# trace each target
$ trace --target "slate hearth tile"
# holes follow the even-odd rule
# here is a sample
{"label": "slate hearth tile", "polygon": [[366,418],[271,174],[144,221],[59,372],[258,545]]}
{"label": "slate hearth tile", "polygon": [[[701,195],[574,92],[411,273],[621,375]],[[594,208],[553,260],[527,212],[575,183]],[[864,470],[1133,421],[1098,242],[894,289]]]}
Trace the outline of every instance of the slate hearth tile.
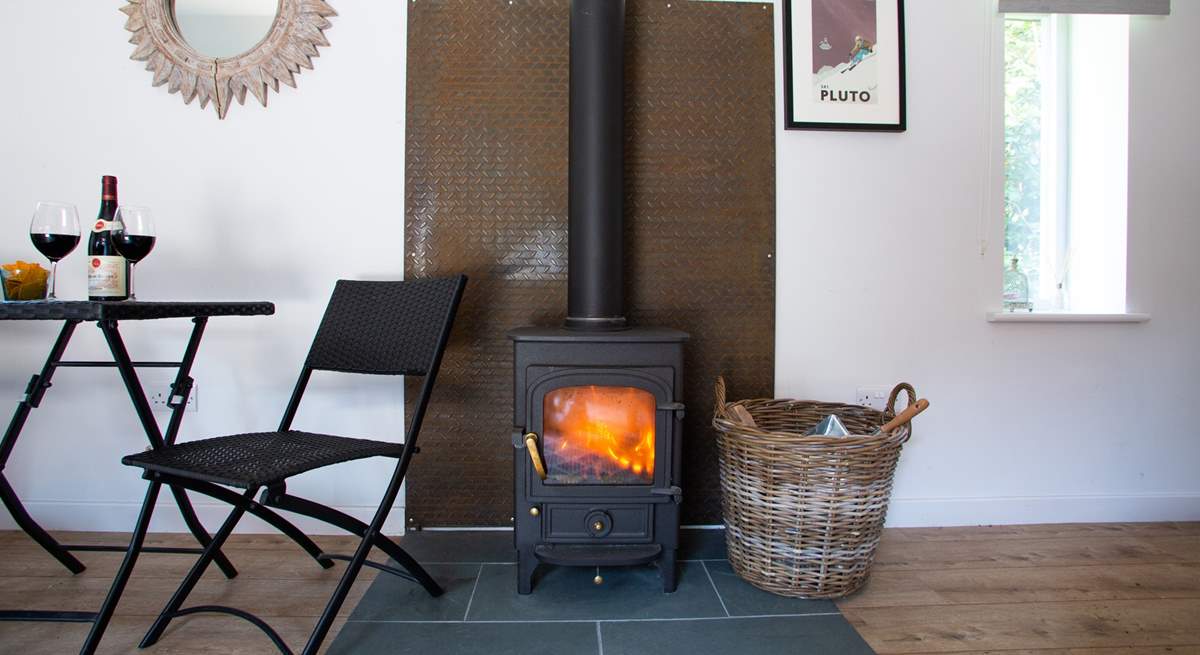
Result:
{"label": "slate hearth tile", "polygon": [[679,559],[688,560],[727,559],[727,551],[725,543],[725,529],[681,529],[680,534],[680,547],[678,553]]}
{"label": "slate hearth tile", "polygon": [[595,622],[539,624],[535,626],[517,623],[393,623],[347,622],[328,651],[328,655],[429,655],[433,654],[476,655],[592,655],[599,652]]}
{"label": "slate hearth tile", "polygon": [[[433,598],[418,584],[381,572],[350,616],[350,621],[376,621],[445,620],[460,621],[464,618],[471,593],[480,569],[480,564],[463,563],[459,564],[429,564],[423,566],[446,592],[439,597]],[[388,562],[393,566],[399,566],[394,562]]]}
{"label": "slate hearth tile", "polygon": [[399,545],[420,562],[514,562],[516,558],[512,531],[410,531],[399,540]]}
{"label": "slate hearth tile", "polygon": [[757,616],[768,615],[830,613],[838,611],[833,602],[828,600],[808,600],[789,598],[775,595],[757,588],[736,575],[727,560],[704,562],[729,613],[734,616]]}
{"label": "slate hearth tile", "polygon": [[516,594],[516,568],[511,565],[485,565],[472,603],[468,620],[567,620],[653,618],[712,617],[725,615],[718,599],[699,563],[681,563],[678,590],[664,595],[658,569],[654,566],[600,569],[605,582],[598,586],[592,582],[597,570],[592,567],[557,567],[542,565],[532,594],[524,596]]}
{"label": "slate hearth tile", "polygon": [[739,653],[752,653],[756,655],[873,655],[873,651],[841,615],[830,616],[783,617],[601,623],[601,638],[604,655],[699,655]]}

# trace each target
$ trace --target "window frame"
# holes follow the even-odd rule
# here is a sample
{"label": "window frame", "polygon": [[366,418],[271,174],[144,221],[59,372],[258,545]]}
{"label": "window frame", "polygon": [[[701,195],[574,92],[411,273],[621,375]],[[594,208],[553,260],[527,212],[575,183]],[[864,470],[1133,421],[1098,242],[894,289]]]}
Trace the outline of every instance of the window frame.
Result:
{"label": "window frame", "polygon": [[[1050,51],[1053,56],[1053,67],[1041,67],[1042,97],[1040,154],[1042,158],[1039,229],[1039,279],[1036,289],[1031,285],[1029,297],[1034,306],[1031,312],[994,311],[986,313],[990,322],[1140,322],[1149,320],[1149,315],[1128,312],[1128,289],[1123,289],[1122,312],[1099,312],[1070,310],[1063,307],[1059,285],[1069,295],[1071,284],[1071,172],[1072,20],[1070,15],[997,13],[988,48],[992,53],[988,79],[994,135],[988,146],[994,200],[986,203],[990,211],[984,224],[996,225],[998,229],[986,229],[981,235],[981,252],[990,264],[996,264],[990,303],[999,304],[1003,286],[1000,282],[1008,263],[1006,255],[1008,220],[1006,205],[1006,110],[1008,73],[1006,66],[1006,26],[1009,19],[1036,21],[1042,23],[1043,58]],[[997,253],[987,258],[989,235],[999,236]],[[1128,252],[1123,267],[1128,267]],[[1133,94],[1129,88],[1126,99]]]}

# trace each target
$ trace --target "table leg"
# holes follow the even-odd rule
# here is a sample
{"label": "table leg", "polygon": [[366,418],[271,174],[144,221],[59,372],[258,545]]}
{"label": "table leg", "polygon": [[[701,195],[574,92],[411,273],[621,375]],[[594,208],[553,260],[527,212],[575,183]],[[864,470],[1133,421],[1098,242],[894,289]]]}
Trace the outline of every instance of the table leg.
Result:
{"label": "table leg", "polygon": [[31,410],[38,407],[45,392],[51,385],[51,379],[56,367],[67,347],[78,321],[66,321],[63,326],[39,374],[33,376],[6,430],[0,445],[0,499],[21,528],[44,549],[76,575],[87,568],[43,529],[28,513],[3,474],[4,469]]}
{"label": "table leg", "polygon": [[5,477],[0,473],[0,498],[20,528],[46,551],[55,558],[74,574],[78,574],[85,570],[85,565],[72,555],[37,523],[28,513]]}
{"label": "table leg", "polygon": [[[118,329],[117,321],[102,321],[97,324],[102,331],[140,421],[152,448],[157,449],[174,442],[182,419],[181,415],[186,408],[187,391],[183,392],[183,401],[173,406],[171,420],[166,438],[161,432]],[[190,388],[190,371],[207,320],[202,317],[194,319],[195,324],[185,352],[185,358],[180,364],[172,394],[178,395],[178,387],[184,380]],[[211,541],[210,536],[196,515],[185,491],[172,488],[173,495],[186,524],[199,543],[206,548]],[[223,553],[218,551],[213,560],[228,579],[237,576],[237,570]]]}
{"label": "table leg", "polygon": [[114,578],[109,591],[99,611],[96,615],[91,629],[80,651],[81,655],[90,655],[94,653],[118,604],[141,551],[161,485],[157,479],[152,479],[149,484],[143,505],[122,564]]}
{"label": "table leg", "polygon": [[198,317],[193,319],[194,326],[185,349],[184,355],[177,370],[177,374],[171,388],[171,395],[167,402],[172,409],[166,432],[162,435],[166,445],[173,445],[180,429],[183,417],[194,381],[189,375],[194,362],[207,322],[207,317]]}

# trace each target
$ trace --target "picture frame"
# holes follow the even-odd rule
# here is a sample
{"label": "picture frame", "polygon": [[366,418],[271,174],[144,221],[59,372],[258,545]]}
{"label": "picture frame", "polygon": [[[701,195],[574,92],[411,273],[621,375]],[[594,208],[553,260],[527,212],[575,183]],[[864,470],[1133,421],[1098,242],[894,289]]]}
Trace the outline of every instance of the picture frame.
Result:
{"label": "picture frame", "polygon": [[783,0],[784,72],[785,101],[784,126],[786,130],[828,130],[902,132],[906,130],[906,101],[904,11],[903,0]]}

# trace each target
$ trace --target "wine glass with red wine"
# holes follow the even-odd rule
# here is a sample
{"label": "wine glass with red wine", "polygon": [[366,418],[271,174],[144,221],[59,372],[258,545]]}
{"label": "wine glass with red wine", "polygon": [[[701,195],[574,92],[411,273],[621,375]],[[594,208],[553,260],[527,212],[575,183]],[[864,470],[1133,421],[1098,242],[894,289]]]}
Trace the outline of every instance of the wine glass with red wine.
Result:
{"label": "wine glass with red wine", "polygon": [[51,273],[48,300],[56,301],[55,287],[57,279],[56,268],[58,262],[74,250],[80,239],[80,229],[77,210],[74,205],[59,202],[41,201],[36,204],[35,211],[30,226],[30,237],[36,249],[51,261]]}
{"label": "wine glass with red wine", "polygon": [[134,271],[136,264],[146,257],[154,247],[156,241],[154,220],[150,208],[134,206],[122,206],[116,211],[115,221],[117,225],[111,234],[118,253],[129,261],[130,266],[129,277],[129,301],[136,301],[134,282]]}

